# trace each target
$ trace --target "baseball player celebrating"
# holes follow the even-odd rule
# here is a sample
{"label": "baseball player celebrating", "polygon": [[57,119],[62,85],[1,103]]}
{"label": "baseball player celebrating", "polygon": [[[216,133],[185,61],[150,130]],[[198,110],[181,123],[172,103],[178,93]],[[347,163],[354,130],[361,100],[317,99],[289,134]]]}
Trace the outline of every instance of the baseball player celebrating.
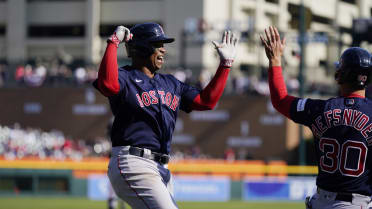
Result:
{"label": "baseball player celebrating", "polygon": [[[166,50],[164,44],[173,42],[175,40],[166,36],[158,23],[146,23],[136,25],[129,30],[122,26],[118,26],[113,34],[108,40],[107,47],[101,63],[98,75],[98,79],[94,82],[94,86],[109,99],[112,111],[115,117],[111,131],[112,149],[112,156],[109,163],[108,174],[111,183],[118,197],[124,200],[134,209],[143,208],[158,208],[167,209],[178,208],[172,193],[172,178],[167,166],[169,159],[171,140],[179,109],[188,112],[195,110],[212,110],[222,94],[235,56],[238,39],[231,31],[225,31],[221,43],[213,42],[220,58],[220,64],[214,77],[204,90],[200,90],[179,81],[171,75],[161,74],[157,72],[163,65],[165,61]],[[117,49],[119,44],[124,41],[128,55],[133,60],[131,65],[118,68],[117,59]]]}
{"label": "baseball player celebrating", "polygon": [[265,49],[266,55],[269,60],[269,82],[272,104],[279,112],[297,123],[308,126],[312,131],[315,141],[315,150],[318,162],[317,193],[307,199],[307,208],[318,209],[366,209],[372,193],[372,178],[371,174],[372,158],[372,153],[369,149],[372,143],[372,101],[365,97],[365,87],[369,79],[372,68],[372,60],[370,52],[358,47],[352,47],[343,52],[335,76],[336,81],[339,85],[341,96],[325,100],[319,100],[304,98],[298,98],[288,95],[282,74],[281,59],[285,45],[285,39],[281,40],[278,31],[275,27],[269,27],[260,37]]}

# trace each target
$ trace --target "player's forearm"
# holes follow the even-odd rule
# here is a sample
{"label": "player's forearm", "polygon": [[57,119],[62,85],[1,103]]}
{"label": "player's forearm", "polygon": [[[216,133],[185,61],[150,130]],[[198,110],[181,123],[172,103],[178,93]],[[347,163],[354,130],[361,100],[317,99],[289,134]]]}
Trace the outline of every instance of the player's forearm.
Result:
{"label": "player's forearm", "polygon": [[192,109],[195,110],[211,110],[215,107],[223,92],[226,85],[227,80],[230,69],[222,65],[220,65],[215,75],[208,85],[203,89],[199,95],[197,95],[192,104]]}
{"label": "player's forearm", "polygon": [[269,63],[270,67],[281,67],[281,56],[273,56],[270,60],[269,58]]}
{"label": "player's forearm", "polygon": [[287,117],[290,117],[290,107],[292,102],[295,98],[292,96],[288,95],[286,87],[282,73],[282,69],[280,65],[270,65],[273,63],[270,63],[269,72],[269,85],[272,104],[273,104],[274,108]]}
{"label": "player's forearm", "polygon": [[106,50],[101,62],[98,74],[98,86],[101,92],[106,96],[111,96],[116,94],[119,92],[120,86],[118,80],[118,74],[117,53],[117,46],[113,43],[109,41],[108,41]]}

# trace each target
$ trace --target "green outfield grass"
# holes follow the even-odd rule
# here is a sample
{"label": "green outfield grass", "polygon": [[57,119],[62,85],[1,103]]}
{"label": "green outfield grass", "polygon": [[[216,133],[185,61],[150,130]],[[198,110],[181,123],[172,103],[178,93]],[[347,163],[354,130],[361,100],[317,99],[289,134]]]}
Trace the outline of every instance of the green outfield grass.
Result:
{"label": "green outfield grass", "polygon": [[[92,201],[85,198],[67,198],[45,197],[0,197],[0,209],[107,209],[106,201]],[[182,209],[305,209],[304,203],[300,202],[253,202],[233,201],[228,202],[179,202],[179,208]],[[128,205],[124,209],[129,209]]]}

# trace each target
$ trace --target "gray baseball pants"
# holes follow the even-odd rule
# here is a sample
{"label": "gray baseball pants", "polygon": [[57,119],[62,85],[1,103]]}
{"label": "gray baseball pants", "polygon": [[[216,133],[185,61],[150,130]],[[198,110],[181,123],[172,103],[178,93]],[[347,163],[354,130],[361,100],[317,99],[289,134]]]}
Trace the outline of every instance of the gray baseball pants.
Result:
{"label": "gray baseball pants", "polygon": [[337,193],[333,192],[331,192],[318,188],[316,193],[311,197],[307,197],[306,204],[306,208],[309,209],[368,209],[368,204],[370,203],[371,199],[370,197],[358,194],[352,194],[352,201],[350,202],[346,201],[336,200],[336,197]]}
{"label": "gray baseball pants", "polygon": [[129,204],[134,209],[178,209],[177,205],[173,197],[173,186],[172,177],[170,172],[165,165],[160,164],[152,160],[132,155],[129,154],[129,146],[112,147],[112,154],[108,168],[108,177],[117,196]]}

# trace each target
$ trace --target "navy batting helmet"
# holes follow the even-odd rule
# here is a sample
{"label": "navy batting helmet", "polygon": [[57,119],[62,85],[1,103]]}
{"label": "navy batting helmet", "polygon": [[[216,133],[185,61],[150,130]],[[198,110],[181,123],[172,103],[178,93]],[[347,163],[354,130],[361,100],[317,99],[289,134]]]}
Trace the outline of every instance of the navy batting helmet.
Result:
{"label": "navy batting helmet", "polygon": [[370,71],[372,70],[372,55],[366,50],[362,48],[358,47],[351,47],[343,52],[340,58],[340,60],[336,65],[337,70],[335,76],[336,79],[339,84],[350,83],[354,86],[358,88],[364,88],[368,84]]}
{"label": "navy batting helmet", "polygon": [[159,24],[155,23],[145,23],[141,24],[138,24],[134,26],[130,29],[130,31],[133,35],[133,37],[126,45],[127,52],[129,57],[132,57],[134,54],[137,55],[144,57],[150,56],[154,51],[155,50],[152,44],[155,43],[170,43],[174,41],[175,39],[174,38],[170,38],[166,36],[162,28]]}

